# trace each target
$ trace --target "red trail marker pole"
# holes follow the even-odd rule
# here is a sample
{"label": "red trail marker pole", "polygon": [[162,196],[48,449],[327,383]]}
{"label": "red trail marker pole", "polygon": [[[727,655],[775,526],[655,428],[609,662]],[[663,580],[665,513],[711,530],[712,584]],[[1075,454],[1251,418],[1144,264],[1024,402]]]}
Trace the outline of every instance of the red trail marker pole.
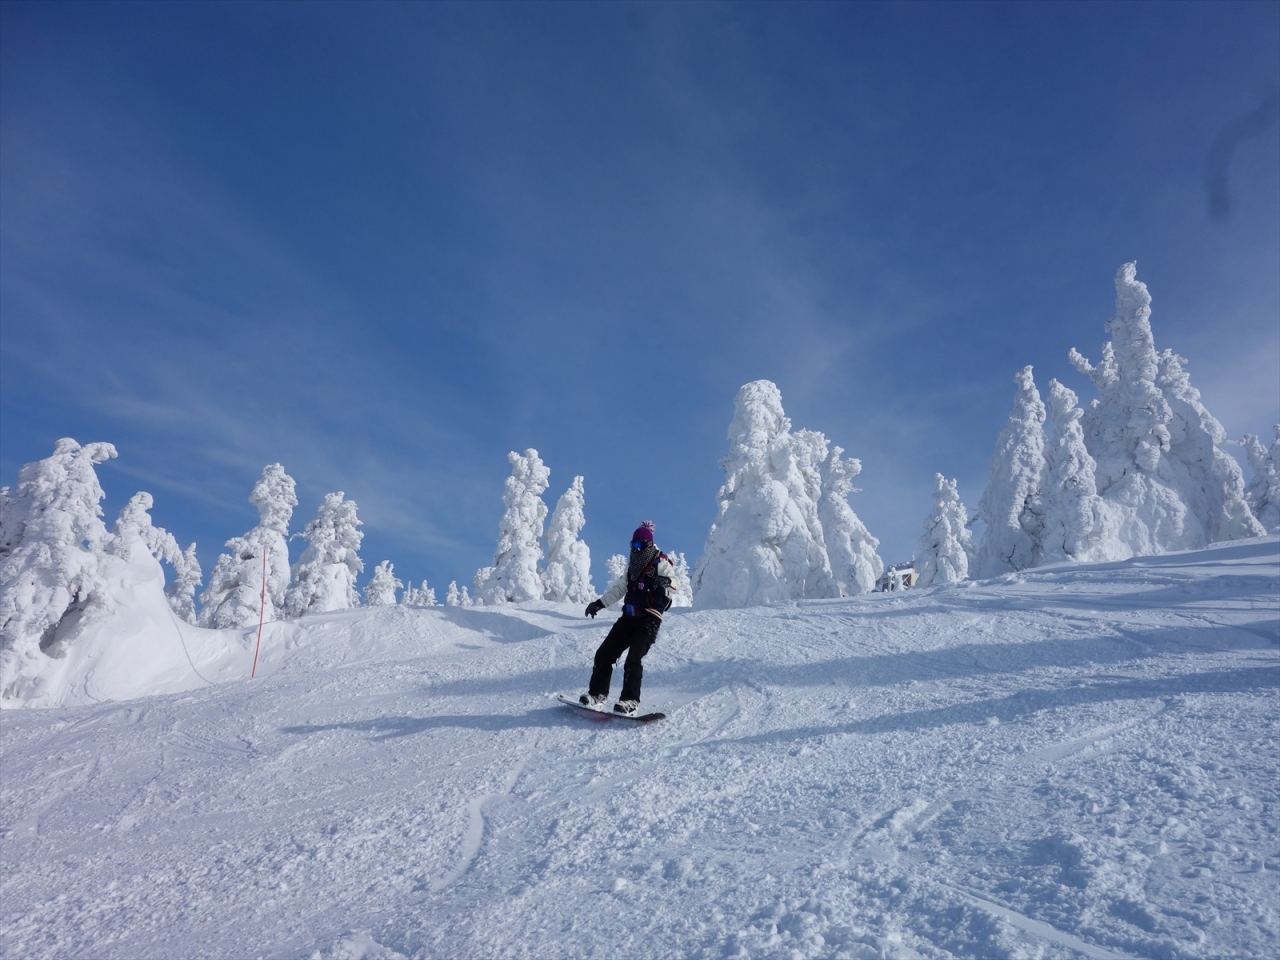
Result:
{"label": "red trail marker pole", "polygon": [[260,617],[257,635],[257,642],[255,646],[255,654],[253,664],[251,671],[251,679],[256,675],[256,665],[258,660],[265,610],[266,569],[268,549],[264,548],[262,572],[262,584],[260,602]]}

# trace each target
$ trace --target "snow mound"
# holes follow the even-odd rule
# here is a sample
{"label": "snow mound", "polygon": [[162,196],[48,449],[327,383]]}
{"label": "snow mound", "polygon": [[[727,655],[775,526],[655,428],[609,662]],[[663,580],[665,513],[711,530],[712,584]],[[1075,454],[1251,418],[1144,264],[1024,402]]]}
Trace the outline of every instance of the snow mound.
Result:
{"label": "snow mound", "polygon": [[[5,701],[3,706],[46,707],[82,705],[194,690],[215,684],[250,679],[257,639],[257,628],[214,630],[192,626],[173,616],[162,596],[163,575],[150,554],[135,548],[130,563],[117,569],[114,580],[105,583],[117,599],[110,614],[79,628],[67,641],[65,655],[49,659],[46,668],[30,683],[23,698]],[[496,610],[410,607],[392,604],[323,614],[264,624],[256,674],[260,677],[295,669],[338,667],[350,663],[415,657],[460,646],[475,649],[494,642],[514,642],[540,634],[526,619],[509,617]]]}

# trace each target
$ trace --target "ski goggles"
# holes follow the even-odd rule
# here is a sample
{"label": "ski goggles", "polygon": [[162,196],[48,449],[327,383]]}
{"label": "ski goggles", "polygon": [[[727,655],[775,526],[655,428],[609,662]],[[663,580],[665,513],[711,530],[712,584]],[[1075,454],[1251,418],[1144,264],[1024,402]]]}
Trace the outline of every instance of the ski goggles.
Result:
{"label": "ski goggles", "polygon": [[631,543],[631,550],[636,551],[643,550],[649,546],[651,542],[640,540],[633,540]]}

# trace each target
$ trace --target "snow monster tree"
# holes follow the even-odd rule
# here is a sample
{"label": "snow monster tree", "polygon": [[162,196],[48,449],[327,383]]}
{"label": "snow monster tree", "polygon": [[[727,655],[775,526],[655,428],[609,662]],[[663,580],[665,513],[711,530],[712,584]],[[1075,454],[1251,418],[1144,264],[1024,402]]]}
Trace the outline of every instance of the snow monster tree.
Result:
{"label": "snow monster tree", "polygon": [[[842,460],[842,449],[829,450],[826,438],[819,432],[802,430],[793,433],[776,385],[764,379],[746,384],[739,390],[728,434],[731,449],[722,463],[727,480],[717,493],[718,512],[693,575],[693,600],[696,607],[738,607],[803,598],[824,598],[868,591],[883,568],[875,551],[878,541],[869,534],[844,499],[852,489],[849,479],[861,469],[857,460]],[[837,545],[834,568],[829,543]]]}

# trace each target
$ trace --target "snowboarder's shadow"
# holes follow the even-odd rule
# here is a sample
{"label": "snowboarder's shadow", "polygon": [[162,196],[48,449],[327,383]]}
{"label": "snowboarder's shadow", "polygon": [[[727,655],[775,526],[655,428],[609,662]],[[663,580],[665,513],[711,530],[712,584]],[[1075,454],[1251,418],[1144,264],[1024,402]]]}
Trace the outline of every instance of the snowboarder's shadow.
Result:
{"label": "snowboarder's shadow", "polygon": [[441,729],[468,729],[487,732],[497,732],[516,729],[561,727],[572,726],[574,719],[555,707],[537,709],[521,715],[500,715],[488,714],[466,715],[444,715],[423,717],[393,716],[335,723],[298,725],[280,728],[283,734],[306,735],[343,730],[370,733],[374,741],[379,741],[422,734]]}
{"label": "snowboarder's shadow", "polygon": [[[488,608],[436,607],[431,609],[432,613],[454,625],[473,632],[497,643],[517,643],[552,636],[552,631],[514,615],[504,612],[499,608]],[[552,611],[547,615],[565,616]]]}

